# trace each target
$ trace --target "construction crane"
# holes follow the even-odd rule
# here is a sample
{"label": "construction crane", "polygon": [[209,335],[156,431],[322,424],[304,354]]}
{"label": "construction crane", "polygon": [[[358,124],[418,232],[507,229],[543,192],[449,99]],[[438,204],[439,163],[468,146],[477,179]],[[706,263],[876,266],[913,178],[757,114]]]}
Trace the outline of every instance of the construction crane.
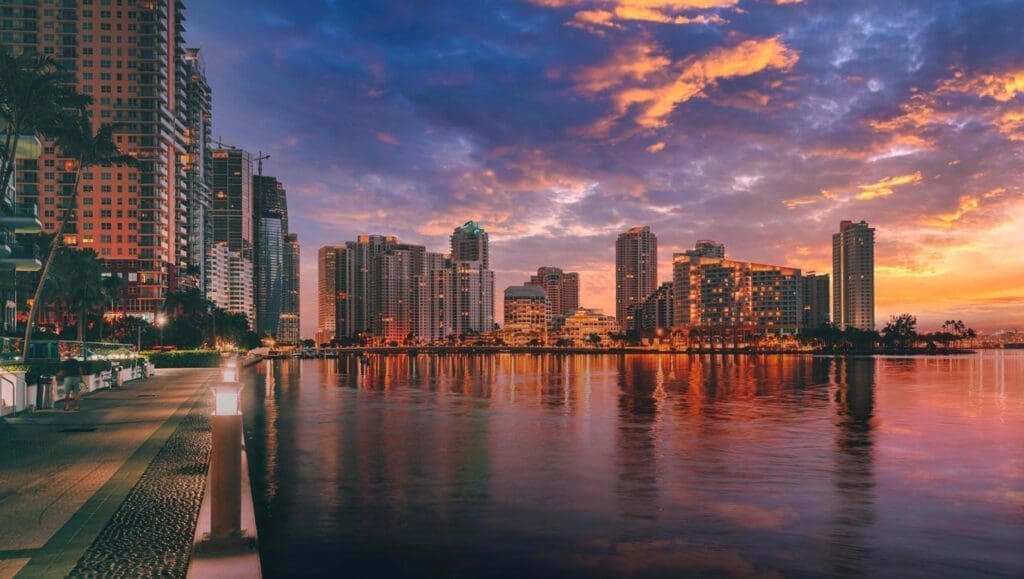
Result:
{"label": "construction crane", "polygon": [[265,154],[261,151],[259,151],[255,160],[257,161],[258,165],[258,176],[262,177],[263,173],[263,161],[268,159],[271,157],[269,154]]}

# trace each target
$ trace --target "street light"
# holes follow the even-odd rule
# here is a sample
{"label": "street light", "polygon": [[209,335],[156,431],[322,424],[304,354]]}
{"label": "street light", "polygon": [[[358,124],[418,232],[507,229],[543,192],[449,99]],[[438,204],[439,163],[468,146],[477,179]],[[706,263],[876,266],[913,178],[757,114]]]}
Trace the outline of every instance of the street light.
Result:
{"label": "street light", "polygon": [[159,329],[159,333],[160,347],[163,348],[163,328],[167,321],[165,314],[159,313],[156,318],[156,323]]}
{"label": "street light", "polygon": [[212,443],[210,465],[210,533],[207,539],[213,544],[230,544],[241,540],[241,474],[242,424],[239,401],[242,384],[238,382],[237,361],[231,358],[222,369],[222,382],[214,386],[215,408],[212,420]]}

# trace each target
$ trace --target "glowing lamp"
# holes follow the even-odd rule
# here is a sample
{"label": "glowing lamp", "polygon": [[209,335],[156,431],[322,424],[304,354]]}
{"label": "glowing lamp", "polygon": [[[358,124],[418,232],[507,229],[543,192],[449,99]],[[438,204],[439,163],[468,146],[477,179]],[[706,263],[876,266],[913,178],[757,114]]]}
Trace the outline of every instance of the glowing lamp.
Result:
{"label": "glowing lamp", "polygon": [[242,389],[242,384],[235,382],[227,382],[213,387],[215,399],[215,408],[214,412],[215,416],[235,416],[240,414],[239,403],[240,393]]}
{"label": "glowing lamp", "polygon": [[224,382],[229,383],[233,383],[237,382],[238,375],[237,370],[237,362],[234,358],[230,358],[226,363],[222,370],[222,377]]}

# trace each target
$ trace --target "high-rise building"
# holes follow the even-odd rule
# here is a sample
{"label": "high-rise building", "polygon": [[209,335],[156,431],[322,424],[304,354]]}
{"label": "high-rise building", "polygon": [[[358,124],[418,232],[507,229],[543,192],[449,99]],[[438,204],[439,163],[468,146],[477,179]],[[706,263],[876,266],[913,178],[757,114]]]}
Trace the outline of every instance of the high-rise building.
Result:
{"label": "high-rise building", "polygon": [[347,248],[343,246],[321,246],[318,252],[318,323],[315,341],[318,345],[327,344],[339,337],[337,332],[338,322],[346,323],[344,319],[339,320],[339,316],[344,310],[338,307],[340,298],[338,284],[340,276],[338,271],[339,265],[347,262]]}
{"label": "high-rise building", "polygon": [[246,315],[250,328],[255,324],[255,309],[251,298],[253,290],[253,275],[252,262],[230,249],[226,241],[212,245],[207,257],[208,268],[207,275],[208,284],[206,297],[217,306],[231,313],[240,313]]}
{"label": "high-rise building", "polygon": [[494,329],[493,311],[494,307],[494,272],[488,269],[479,261],[453,261],[451,265],[453,269],[454,310],[452,317],[452,333],[461,336],[489,333]]}
{"label": "high-rise building", "polygon": [[254,302],[256,314],[256,332],[261,336],[277,337],[282,309],[284,275],[284,252],[281,218],[265,215],[258,220],[258,231],[254,264]]}
{"label": "high-rise building", "polygon": [[504,326],[505,332],[513,345],[519,345],[534,340],[546,341],[548,323],[547,319],[548,313],[545,289],[538,285],[509,286],[504,291]]}
{"label": "high-rise building", "polygon": [[256,175],[253,179],[252,189],[253,201],[253,222],[257,230],[253,251],[255,279],[254,287],[258,334],[278,338],[280,320],[283,309],[284,289],[285,281],[282,274],[285,270],[285,238],[288,234],[288,225],[286,192],[283,186],[275,177]]}
{"label": "high-rise building", "polygon": [[184,221],[186,245],[179,269],[179,285],[195,287],[204,292],[206,288],[206,259],[211,233],[211,224],[208,216],[210,200],[210,178],[209,169],[212,156],[211,134],[212,122],[211,90],[206,77],[204,63],[198,48],[188,48],[185,52],[183,74],[185,78],[185,154],[182,159],[188,191],[187,205],[180,208],[179,223]]}
{"label": "high-rise building", "polygon": [[549,325],[553,323],[556,318],[564,316],[579,308],[579,274],[575,272],[566,272],[556,267],[546,266],[538,268],[537,274],[531,277],[526,285],[541,286],[545,293],[548,310]]}
{"label": "high-rise building", "polygon": [[804,275],[802,280],[803,288],[802,292],[803,298],[803,317],[802,324],[805,329],[814,329],[826,324],[830,321],[830,294],[829,274],[818,274],[814,272],[809,272]]}
{"label": "high-rise building", "polygon": [[803,321],[802,277],[799,269],[781,266],[767,265],[715,257],[695,256],[684,253],[673,255],[673,327],[688,328],[697,327],[707,329],[744,328],[761,333],[779,335],[792,335],[798,331]]}
{"label": "high-rise building", "polygon": [[[65,70],[75,71],[75,89],[93,98],[87,110],[94,124],[115,123],[114,141],[122,152],[139,160],[138,167],[92,167],[82,173],[78,189],[78,204],[63,238],[68,247],[94,249],[110,271],[128,280],[120,306],[130,313],[152,318],[162,305],[168,289],[172,289],[181,259],[188,259],[188,206],[194,194],[185,173],[187,109],[185,49],[183,45],[184,4],[177,0],[154,0],[114,6],[109,2],[45,2],[18,0],[3,3],[1,44],[17,52],[36,53],[51,57]],[[44,142],[41,157],[22,161],[17,177],[19,201],[39,205],[44,232],[55,233],[63,212],[76,192],[74,160],[64,158],[52,142]]]}
{"label": "high-rise building", "polygon": [[632,307],[640,303],[656,289],[658,281],[657,262],[657,239],[648,226],[632,228],[618,237],[616,243],[616,317],[622,330],[627,331],[634,325],[631,312]]}
{"label": "high-rise building", "polygon": [[702,257],[725,258],[725,248],[724,244],[719,244],[712,240],[698,240],[694,249],[684,251],[684,254],[691,257]]}
{"label": "high-rise building", "polygon": [[285,236],[283,268],[283,292],[281,314],[277,340],[280,345],[298,345],[300,340],[300,245],[297,234],[292,233]]}
{"label": "high-rise building", "polygon": [[871,330],[875,329],[874,304],[874,230],[864,221],[857,223],[850,221],[841,221],[839,232],[833,235],[833,277],[834,281],[833,302],[834,323],[841,329],[852,328]]}
{"label": "high-rise building", "polygon": [[252,259],[254,239],[252,177],[252,159],[251,154],[241,149],[233,148],[222,145],[211,152],[211,189],[212,193],[210,215],[213,243],[227,242],[229,248],[247,258]]}
{"label": "high-rise building", "polygon": [[659,329],[664,336],[674,325],[674,302],[673,282],[664,282],[642,302],[635,307],[634,320],[634,330],[647,337],[659,335]]}
{"label": "high-rise building", "polygon": [[[427,252],[423,246],[400,243],[394,236],[360,235],[356,241],[340,246],[326,246],[319,249],[319,306],[318,339],[319,343],[356,337],[363,334],[390,341],[422,340],[429,341],[441,340],[453,335],[484,333],[493,331],[493,296],[494,274],[478,261],[456,261],[437,253]],[[484,244],[477,246],[477,251],[486,253],[486,233],[477,228],[484,237]]]}
{"label": "high-rise building", "polygon": [[450,239],[450,245],[451,257],[453,261],[476,261],[481,263],[484,269],[489,269],[489,259],[488,234],[478,225],[473,221],[468,221],[461,226],[454,229]]}

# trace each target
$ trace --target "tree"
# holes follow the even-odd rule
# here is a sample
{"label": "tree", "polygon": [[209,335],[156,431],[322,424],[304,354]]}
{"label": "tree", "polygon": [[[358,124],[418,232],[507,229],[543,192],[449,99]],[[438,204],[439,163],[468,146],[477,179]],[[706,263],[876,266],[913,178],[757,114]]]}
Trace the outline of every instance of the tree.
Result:
{"label": "tree", "polygon": [[75,160],[75,178],[71,196],[66,203],[62,203],[63,212],[61,220],[42,269],[28,317],[23,347],[23,355],[26,360],[29,352],[32,328],[35,322],[36,314],[54,257],[61,252],[64,231],[76,206],[79,185],[83,169],[95,166],[128,165],[134,167],[137,163],[134,157],[121,154],[114,140],[114,125],[104,124],[94,133],[89,119],[84,110],[79,110],[73,115],[61,117],[59,127],[55,129],[55,143],[61,155]]}
{"label": "tree", "polygon": [[591,333],[586,336],[585,340],[593,346],[598,347],[602,340],[601,336],[595,333]]}
{"label": "tree", "polygon": [[0,135],[0,192],[10,180],[15,170],[15,153],[19,136],[40,133],[47,137],[53,137],[59,134],[58,127],[64,124],[69,111],[81,111],[90,102],[90,98],[75,91],[71,76],[62,70],[51,57],[24,53],[15,56],[4,47],[0,47],[0,123],[4,131]]}
{"label": "tree", "polygon": [[102,283],[104,269],[95,252],[91,248],[78,251],[64,251],[59,253],[53,264],[51,281],[52,285],[53,302],[63,307],[65,312],[75,314],[77,321],[77,341],[84,341],[88,314],[98,306],[102,306],[105,300]]}
{"label": "tree", "polygon": [[[120,297],[126,282],[124,278],[117,275],[108,274],[103,276],[102,285],[102,289],[105,304],[110,304],[110,309],[112,313],[112,321],[116,316],[116,312],[117,306],[120,302]],[[102,342],[103,336],[104,321],[101,317],[100,324],[100,339]]]}
{"label": "tree", "polygon": [[907,350],[917,339],[916,325],[917,323],[916,317],[908,313],[891,316],[889,321],[882,330],[882,337],[886,344],[898,350]]}

